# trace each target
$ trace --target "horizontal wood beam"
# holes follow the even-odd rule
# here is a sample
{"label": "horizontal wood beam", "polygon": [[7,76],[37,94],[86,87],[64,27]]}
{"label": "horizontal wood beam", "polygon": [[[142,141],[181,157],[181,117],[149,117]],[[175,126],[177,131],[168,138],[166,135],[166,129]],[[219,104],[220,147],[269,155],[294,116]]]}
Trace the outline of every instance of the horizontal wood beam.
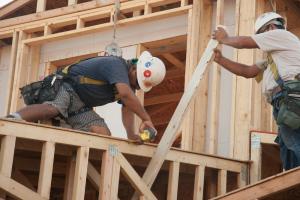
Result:
{"label": "horizontal wood beam", "polygon": [[[106,136],[99,135],[88,132],[79,131],[37,124],[5,119],[0,119],[0,135],[11,135],[20,138],[29,139],[39,141],[50,141],[59,144],[63,144],[75,146],[86,146],[95,149],[105,150],[108,149],[109,144],[116,145],[122,153],[150,158],[156,150],[156,145],[145,144],[143,145],[133,145],[133,143],[129,143],[128,140]],[[205,165],[212,168],[223,169],[234,172],[241,172],[243,166],[247,167],[249,161],[243,161],[221,157],[219,156],[207,155],[199,153],[191,153],[177,148],[173,148],[167,153],[166,160],[173,161],[195,165]]]}
{"label": "horizontal wood beam", "polygon": [[185,67],[185,63],[177,58],[177,57],[170,53],[166,53],[162,54],[163,57],[172,64],[176,67],[179,68],[183,68]]}
{"label": "horizontal wood beam", "polygon": [[[24,40],[24,44],[29,45],[37,45],[53,41],[61,40],[62,39],[74,37],[92,33],[99,32],[99,31],[108,29],[113,27],[113,23],[110,22],[108,23],[83,28],[71,31],[63,32],[46,36]],[[184,6],[186,7],[182,7],[164,11],[154,13],[147,15],[139,16],[132,18],[120,20],[118,23],[121,26],[132,24],[142,23],[158,19],[166,18],[182,14],[189,12],[187,11],[193,6]]]}
{"label": "horizontal wood beam", "polygon": [[290,170],[268,178],[249,186],[236,190],[225,195],[214,198],[215,200],[219,199],[226,200],[253,199],[259,199],[267,196],[277,192],[285,190],[299,184],[300,176],[300,167],[298,167],[298,168]]}
{"label": "horizontal wood beam", "polygon": [[16,10],[20,8],[33,1],[34,0],[16,0],[8,4],[2,8],[0,10],[0,19],[10,14]]}
{"label": "horizontal wood beam", "polygon": [[[2,20],[1,21],[0,25],[0,29],[6,27],[10,27],[18,25],[23,25],[26,23],[30,23],[35,21],[42,20],[54,17],[70,14],[82,11],[93,9],[98,7],[102,7],[114,4],[114,0],[107,0],[109,1],[105,1],[105,3],[98,3],[95,1],[91,1],[74,5],[68,7],[64,7],[46,11],[41,13],[36,13],[18,17]],[[122,2],[129,1],[127,0],[119,0]],[[31,1],[29,0],[22,0],[25,1]]]}
{"label": "horizontal wood beam", "polygon": [[163,95],[147,98],[145,98],[144,102],[144,106],[156,105],[159,104],[166,103],[175,102],[179,101],[183,93],[175,93],[173,94],[169,94]]}
{"label": "horizontal wood beam", "polygon": [[0,188],[16,198],[21,199],[40,200],[46,200],[46,198],[44,198],[38,194],[39,193],[34,192],[26,187],[10,178],[3,176],[5,175],[0,174]]}

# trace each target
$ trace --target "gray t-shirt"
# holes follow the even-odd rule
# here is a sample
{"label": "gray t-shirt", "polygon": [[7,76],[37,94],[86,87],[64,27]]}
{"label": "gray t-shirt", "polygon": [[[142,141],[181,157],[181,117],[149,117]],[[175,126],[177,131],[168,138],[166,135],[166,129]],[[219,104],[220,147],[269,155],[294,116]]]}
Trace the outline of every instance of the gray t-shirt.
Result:
{"label": "gray t-shirt", "polygon": [[[259,34],[253,35],[252,37],[261,50],[271,55],[275,64],[276,64],[280,77],[285,81],[294,80],[295,76],[300,73],[300,41],[297,36],[288,31],[280,29],[269,31]],[[265,63],[259,61],[256,65],[264,70],[262,90],[267,95],[271,93],[274,88],[278,86],[274,78],[269,66]]]}
{"label": "gray t-shirt", "polygon": [[85,84],[81,84],[77,85],[75,89],[82,101],[88,106],[92,107],[99,106],[119,100],[117,91],[115,87],[115,83],[124,83],[130,86],[128,72],[128,67],[125,60],[121,58],[117,57],[110,56],[108,57],[96,57],[85,60],[75,64],[70,68],[69,74],[75,76],[79,75],[83,76],[97,80],[105,81],[107,83],[103,85]]}

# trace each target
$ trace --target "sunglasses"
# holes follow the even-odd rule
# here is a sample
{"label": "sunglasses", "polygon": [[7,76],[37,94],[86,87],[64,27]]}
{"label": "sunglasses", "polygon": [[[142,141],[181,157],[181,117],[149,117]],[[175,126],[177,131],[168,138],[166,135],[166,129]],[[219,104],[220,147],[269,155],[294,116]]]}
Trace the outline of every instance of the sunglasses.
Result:
{"label": "sunglasses", "polygon": [[270,28],[270,24],[266,26],[261,28],[258,32],[258,34],[264,33],[265,32]]}

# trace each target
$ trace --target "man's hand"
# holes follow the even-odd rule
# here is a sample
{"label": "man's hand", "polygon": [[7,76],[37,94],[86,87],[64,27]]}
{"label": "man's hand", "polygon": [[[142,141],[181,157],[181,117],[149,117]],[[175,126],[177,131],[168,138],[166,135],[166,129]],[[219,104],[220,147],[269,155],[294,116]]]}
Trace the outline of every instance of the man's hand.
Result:
{"label": "man's hand", "polygon": [[152,128],[156,130],[152,122],[153,121],[147,120],[149,121],[143,121],[140,126],[139,129],[140,133],[142,133],[147,127]]}
{"label": "man's hand", "polygon": [[214,50],[215,55],[214,60],[215,62],[219,63],[220,61],[223,57],[221,50],[220,50],[216,48]]}
{"label": "man's hand", "polygon": [[222,44],[225,39],[228,38],[228,34],[224,28],[219,26],[218,28],[217,26],[217,29],[213,31],[212,36],[212,38],[216,40],[221,44]]}
{"label": "man's hand", "polygon": [[134,143],[139,144],[143,144],[143,142],[140,137],[139,135],[134,134],[130,134],[129,136],[128,134],[128,139],[133,141]]}

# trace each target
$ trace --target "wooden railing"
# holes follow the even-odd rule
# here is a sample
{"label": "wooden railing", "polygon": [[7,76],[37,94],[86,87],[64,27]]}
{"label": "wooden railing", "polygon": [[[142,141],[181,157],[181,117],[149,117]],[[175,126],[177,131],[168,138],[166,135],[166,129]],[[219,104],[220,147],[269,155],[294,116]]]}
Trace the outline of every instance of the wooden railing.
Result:
{"label": "wooden railing", "polygon": [[[118,199],[118,195],[121,195],[119,188],[121,181],[120,176],[124,177],[139,194],[147,199],[162,199],[155,190],[150,190],[146,184],[142,181],[138,167],[146,167],[149,160],[156,150],[156,146],[151,144],[139,145],[130,142],[126,140],[110,137],[101,136],[89,133],[59,128],[36,124],[0,119],[0,126],[1,145],[0,158],[0,188],[10,195],[22,199],[49,199],[51,190],[53,196],[55,183],[51,183],[58,168],[54,157],[61,156],[68,158],[66,176],[64,187],[64,199],[83,199],[87,194],[86,187],[86,178],[90,182],[99,193],[99,199]],[[191,199],[203,199],[204,191],[206,189],[206,197],[211,197],[223,194],[232,189],[228,189],[229,174],[235,174],[235,181],[230,180],[231,184],[235,184],[239,187],[246,185],[248,178],[248,162],[239,161],[215,156],[195,153],[172,148],[167,154],[162,171],[168,171],[167,199],[176,199],[180,182],[178,174],[187,173],[194,175],[194,186],[188,187],[191,192]],[[38,174],[38,181],[35,185],[21,181],[26,187],[19,182],[11,178],[12,170],[22,171],[35,170]],[[214,170],[217,174],[217,187],[216,192],[208,192],[207,185],[210,181],[207,175],[209,170]],[[23,162],[22,166],[17,164],[22,161],[17,160],[28,156],[25,151],[36,152],[29,155],[31,160],[34,153],[40,153],[41,156],[34,157],[40,161],[39,170],[37,166],[32,166],[34,161]],[[95,161],[101,161],[101,174],[100,171],[100,165],[94,165]],[[158,182],[159,188],[164,188],[164,184]],[[191,165],[195,170],[191,171]],[[2,190],[2,197],[5,195]]]}

